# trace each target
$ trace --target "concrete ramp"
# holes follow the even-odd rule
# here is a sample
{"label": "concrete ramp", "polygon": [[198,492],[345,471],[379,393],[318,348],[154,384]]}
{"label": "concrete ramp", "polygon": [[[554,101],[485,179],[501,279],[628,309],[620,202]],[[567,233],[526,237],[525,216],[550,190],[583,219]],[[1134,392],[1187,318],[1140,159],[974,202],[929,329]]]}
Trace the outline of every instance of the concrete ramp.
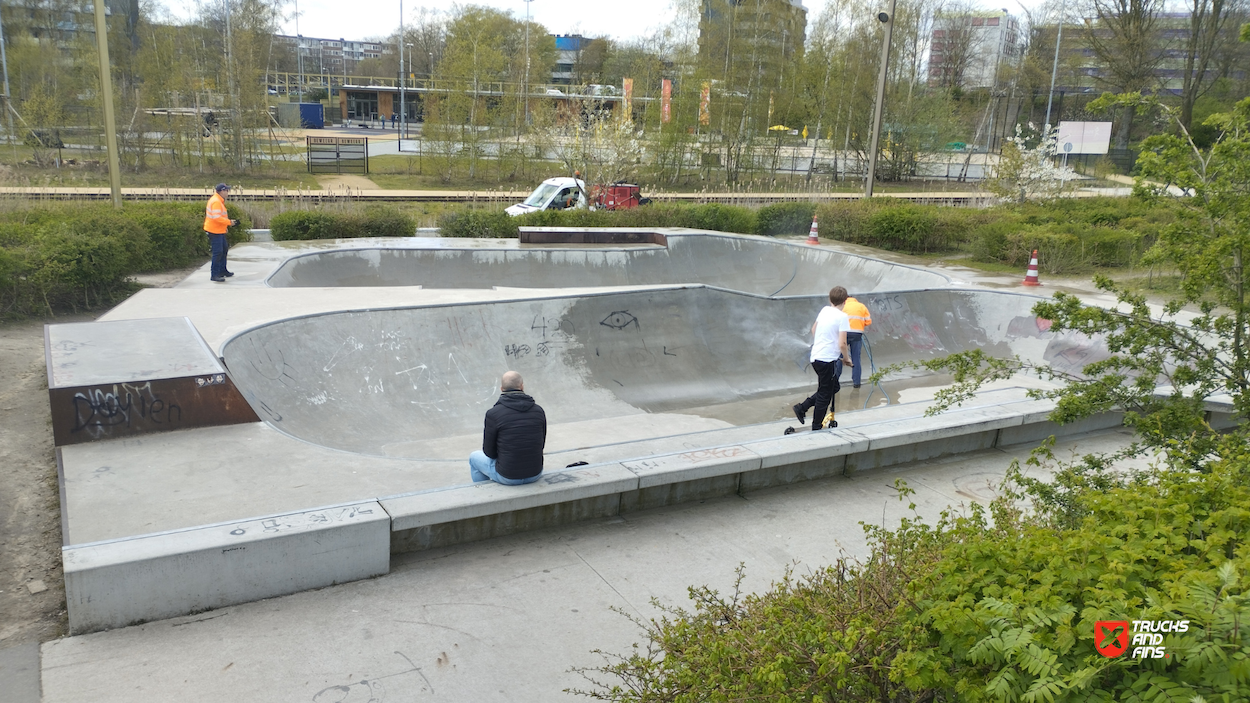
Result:
{"label": "concrete ramp", "polygon": [[529,288],[559,288],[697,283],[760,295],[797,295],[826,294],[832,284],[863,292],[948,286],[950,280],[938,273],[816,247],[768,238],[704,233],[676,233],[665,231],[666,244],[606,245],[530,245],[486,240],[469,249],[434,239],[421,242],[416,246],[343,249],[311,253],[290,258],[267,279],[271,287],[324,287],[419,286],[445,289],[506,287]]}
{"label": "concrete ramp", "polygon": [[[226,343],[222,355],[244,393],[265,421],[289,435],[331,448],[381,456],[400,445],[434,447],[441,438],[480,435],[483,414],[497,399],[499,375],[507,369],[518,370],[553,424],[621,418],[647,413],[689,413],[717,417],[707,409],[771,396],[790,404],[812,390],[814,378],[807,366],[811,322],[826,301],[823,297],[770,298],[697,286],[495,303],[334,313],[281,321],[246,332]],[[1084,364],[1100,353],[1095,342],[1053,335],[1029,312],[1037,297],[988,292],[942,289],[861,296],[873,314],[872,351],[877,367],[977,348],[1000,358],[1016,354],[1035,360],[1073,358],[1073,364]],[[749,409],[737,414],[735,424],[766,422],[773,417],[751,417]]]}

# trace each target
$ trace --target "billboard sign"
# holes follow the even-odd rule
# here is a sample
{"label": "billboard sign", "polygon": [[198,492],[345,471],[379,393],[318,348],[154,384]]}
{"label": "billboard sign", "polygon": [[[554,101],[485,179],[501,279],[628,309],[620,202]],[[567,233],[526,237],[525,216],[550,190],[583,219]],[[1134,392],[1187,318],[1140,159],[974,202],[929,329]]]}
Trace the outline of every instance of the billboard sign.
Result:
{"label": "billboard sign", "polygon": [[1056,150],[1058,155],[1067,154],[1075,155],[1088,154],[1107,154],[1110,141],[1112,122],[1094,122],[1062,121],[1059,123]]}

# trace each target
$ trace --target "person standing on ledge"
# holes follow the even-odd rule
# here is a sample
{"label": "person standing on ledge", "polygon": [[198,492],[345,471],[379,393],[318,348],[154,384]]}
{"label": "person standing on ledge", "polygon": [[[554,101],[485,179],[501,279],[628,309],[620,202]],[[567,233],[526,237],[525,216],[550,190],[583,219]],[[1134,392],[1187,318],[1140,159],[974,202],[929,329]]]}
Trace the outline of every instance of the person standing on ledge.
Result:
{"label": "person standing on ledge", "polygon": [[853,297],[848,297],[842,309],[849,319],[850,328],[847,334],[847,342],[849,350],[849,364],[852,368],[852,378],[853,388],[860,388],[862,379],[860,361],[864,335],[866,328],[872,324],[871,316],[867,307]]}
{"label": "person standing on ledge", "polygon": [[501,378],[501,395],[496,404],[486,412],[482,450],[473,452],[469,458],[471,480],[475,483],[491,481],[506,485],[519,485],[535,482],[541,477],[547,425],[544,410],[525,392],[521,374],[508,370]]}
{"label": "person standing on ledge", "polygon": [[827,412],[840,388],[839,377],[843,358],[850,366],[847,333],[850,328],[849,318],[842,310],[848,296],[844,287],[836,286],[830,290],[829,297],[830,305],[823,308],[812,326],[814,339],[809,358],[813,370],[817,373],[818,383],[816,392],[792,408],[801,425],[807,423],[805,418],[807,410],[814,407],[816,411],[812,423],[812,430],[821,430]]}
{"label": "person standing on ledge", "polygon": [[206,207],[206,215],[204,223],[204,229],[209,239],[212,256],[210,272],[212,282],[224,282],[226,277],[231,277],[235,274],[227,270],[226,262],[228,249],[227,232],[229,227],[237,225],[238,221],[229,218],[225,201],[230,189],[227,184],[221,183],[216,186],[214,195],[210,197]]}

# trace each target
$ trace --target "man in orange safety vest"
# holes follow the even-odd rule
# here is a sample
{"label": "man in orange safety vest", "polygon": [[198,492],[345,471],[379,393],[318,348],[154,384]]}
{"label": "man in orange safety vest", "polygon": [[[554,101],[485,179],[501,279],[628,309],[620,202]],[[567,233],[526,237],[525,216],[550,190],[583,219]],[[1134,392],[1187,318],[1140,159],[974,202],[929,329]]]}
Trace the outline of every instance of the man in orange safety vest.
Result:
{"label": "man in orange safety vest", "polygon": [[230,189],[227,184],[221,183],[216,186],[214,195],[210,197],[206,207],[206,215],[204,223],[204,229],[209,239],[212,256],[210,271],[211,281],[216,282],[224,282],[226,277],[230,277],[235,274],[227,270],[226,260],[229,247],[227,239],[228,227],[237,225],[238,221],[229,218],[225,202]]}
{"label": "man in orange safety vest", "polygon": [[872,323],[871,316],[867,307],[853,297],[848,297],[842,311],[849,317],[851,330],[847,334],[847,339],[852,365],[852,380],[853,388],[860,388],[862,375],[860,364],[860,358],[864,332]]}

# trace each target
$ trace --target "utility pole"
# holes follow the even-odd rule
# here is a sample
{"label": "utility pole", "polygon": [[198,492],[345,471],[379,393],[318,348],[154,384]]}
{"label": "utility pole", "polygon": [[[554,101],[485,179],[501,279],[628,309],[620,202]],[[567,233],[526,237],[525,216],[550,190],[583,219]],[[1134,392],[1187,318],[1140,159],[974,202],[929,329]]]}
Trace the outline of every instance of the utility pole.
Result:
{"label": "utility pole", "polygon": [[8,141],[13,150],[14,162],[15,167],[17,163],[16,143],[14,141],[14,132],[12,118],[11,96],[7,68],[7,57],[3,32],[2,20],[0,20],[0,63],[3,67],[5,112],[8,127],[7,134]]}
{"label": "utility pole", "polygon": [[[120,172],[111,80],[111,74],[107,38],[107,25],[103,0],[94,0],[94,8],[98,54],[104,114],[106,146],[107,150],[112,200],[114,207],[118,209],[122,207]],[[7,91],[7,76],[6,78],[6,95]]]}
{"label": "utility pole", "polygon": [[1052,76],[1046,111],[1045,125],[1043,138],[1048,137],[1051,127],[1051,110],[1056,79],[1058,62],[1062,37],[1063,14],[1067,7],[1061,7],[1061,12],[1058,25],[1058,29],[1055,52],[1052,67]]}
{"label": "utility pole", "polygon": [[874,111],[872,134],[868,158],[869,158],[865,188],[865,197],[871,198],[873,194],[878,146],[879,146],[883,107],[892,37],[892,28],[895,18],[896,0],[891,0],[888,12],[878,13],[877,19],[885,25],[881,58]]}

